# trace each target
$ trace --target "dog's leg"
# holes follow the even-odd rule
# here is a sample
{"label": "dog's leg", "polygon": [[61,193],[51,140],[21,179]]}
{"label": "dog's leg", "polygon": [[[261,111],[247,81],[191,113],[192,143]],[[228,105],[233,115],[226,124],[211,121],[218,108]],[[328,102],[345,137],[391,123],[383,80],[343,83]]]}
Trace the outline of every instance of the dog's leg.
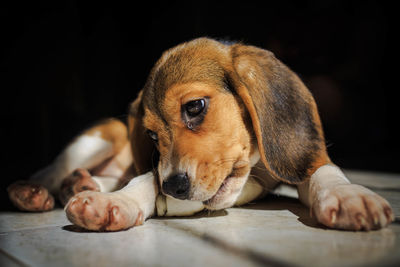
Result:
{"label": "dog's leg", "polygon": [[312,214],[314,214],[319,222],[329,227],[333,228],[351,230],[367,230],[378,229],[384,227],[394,220],[394,216],[388,202],[377,194],[366,188],[359,185],[351,184],[340,169],[336,166],[331,164],[326,164],[316,170],[316,171],[311,177],[309,181],[298,186],[299,197],[301,201],[311,209]]}
{"label": "dog's leg", "polygon": [[59,194],[59,199],[63,206],[65,205],[71,197],[80,192],[84,191],[111,192],[121,188],[127,183],[128,178],[134,177],[134,172],[132,168],[132,158],[130,145],[128,142],[119,153],[90,171],[90,172],[85,169],[80,168],[76,170],[69,176],[63,180],[61,186]]}
{"label": "dog's leg", "polygon": [[199,201],[182,200],[173,198],[169,196],[166,196],[162,194],[158,194],[156,201],[157,216],[191,216],[205,209],[203,202]]}
{"label": "dog's leg", "polygon": [[54,198],[48,191],[44,186],[27,181],[18,181],[7,187],[9,198],[14,205],[19,209],[23,211],[45,211],[52,210],[54,206]]}
{"label": "dog's leg", "polygon": [[121,188],[121,179],[117,177],[108,176],[93,176],[85,169],[77,169],[70,176],[63,180],[59,194],[59,199],[62,205],[65,206],[71,197],[72,197],[78,193],[85,191],[106,192],[112,192],[116,190]]}
{"label": "dog's leg", "polygon": [[70,199],[65,208],[68,219],[73,223],[86,229],[98,231],[116,231],[126,229],[136,225],[140,225],[155,212],[156,198],[158,194],[158,185],[152,171],[143,175],[136,177],[129,182],[128,185],[120,190],[110,193],[87,191],[79,193]]}
{"label": "dog's leg", "polygon": [[242,190],[235,203],[235,206],[241,206],[246,204],[263,196],[268,192],[262,184],[256,179],[252,177],[249,177],[245,185],[244,185]]}
{"label": "dog's leg", "polygon": [[273,179],[268,173],[265,167],[261,161],[259,161],[251,168],[251,173],[238,198],[235,203],[236,206],[240,206],[262,197],[263,197],[267,194],[275,189],[279,184],[279,182]]}
{"label": "dog's leg", "polygon": [[[69,177],[77,168],[87,169],[101,163],[107,158],[112,156],[113,151],[112,144],[98,136],[94,136],[83,134],[75,139],[72,143],[67,146],[64,150],[55,160],[51,165],[33,175],[28,181],[18,181],[8,187],[9,198],[18,209],[26,211],[44,211],[51,210],[54,206],[54,197],[58,192],[64,179]],[[89,176],[84,182],[93,182]]]}
{"label": "dog's leg", "polygon": [[69,176],[63,180],[59,194],[59,199],[62,205],[66,205],[70,198],[76,194],[83,191],[109,192],[116,191],[119,187],[120,179],[115,177],[106,177],[92,176],[86,169],[82,169],[78,168]]}
{"label": "dog's leg", "polygon": [[[112,119],[104,122],[86,131],[81,135],[74,139],[62,152],[51,165],[33,175],[29,181],[19,181],[13,184],[8,187],[9,198],[18,209],[29,211],[44,211],[52,209],[54,205],[54,199],[52,195],[58,193],[64,179],[71,177],[74,171],[78,169],[91,169],[97,166],[121,151],[127,141],[127,128],[122,122]],[[80,172],[79,176],[85,179],[75,179],[75,181],[79,181],[80,187],[95,190],[97,182],[90,177],[85,177]]]}
{"label": "dog's leg", "polygon": [[77,168],[86,169],[91,169],[100,164],[111,157],[115,154],[114,150],[115,148],[113,142],[102,137],[102,132],[90,130],[79,136],[64,149],[64,150],[55,160],[50,166],[33,175],[30,180],[44,185],[48,188],[50,192],[54,194],[58,192],[63,180],[74,172]]}

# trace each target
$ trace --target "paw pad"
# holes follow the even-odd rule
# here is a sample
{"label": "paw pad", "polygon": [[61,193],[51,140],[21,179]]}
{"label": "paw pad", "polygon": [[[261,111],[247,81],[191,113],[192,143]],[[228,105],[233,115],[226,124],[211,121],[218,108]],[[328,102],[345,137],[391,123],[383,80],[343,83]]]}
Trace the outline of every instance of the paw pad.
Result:
{"label": "paw pad", "polygon": [[60,202],[64,205],[66,205],[70,198],[80,192],[87,191],[95,191],[99,193],[100,189],[98,185],[92,178],[89,172],[85,169],[76,169],[72,174],[72,175],[64,179],[62,183],[61,188],[59,195]]}
{"label": "paw pad", "polygon": [[54,208],[54,199],[52,195],[48,191],[46,188],[40,185],[31,183],[27,181],[18,181],[7,188],[9,198],[14,205],[19,209],[25,211],[46,211],[50,210]]}
{"label": "paw pad", "polygon": [[71,198],[65,208],[68,219],[73,223],[85,229],[99,231],[116,231],[126,229],[134,226],[143,224],[144,219],[143,216],[143,212],[137,207],[135,203],[128,203],[113,195],[117,193],[106,194],[98,192],[86,191],[78,194]]}

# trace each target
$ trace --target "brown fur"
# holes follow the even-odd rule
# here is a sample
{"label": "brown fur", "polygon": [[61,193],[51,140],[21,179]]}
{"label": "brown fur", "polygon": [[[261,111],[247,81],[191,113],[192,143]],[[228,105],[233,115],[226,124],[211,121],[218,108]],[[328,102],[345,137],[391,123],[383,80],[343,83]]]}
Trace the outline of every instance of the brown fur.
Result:
{"label": "brown fur", "polygon": [[[159,134],[160,170],[167,165],[165,161],[176,167],[181,162],[195,160],[197,165],[196,177],[192,177],[192,200],[195,189],[203,191],[203,195],[211,195],[216,192],[226,176],[235,169],[233,165],[239,162],[248,162],[250,154],[256,143],[261,155],[261,159],[272,177],[290,183],[298,183],[304,181],[319,167],[329,162],[325,147],[321,124],[313,97],[298,77],[268,51],[241,44],[227,45],[205,38],[201,38],[180,45],[165,52],[153,68],[142,92],[143,118],[144,127]],[[194,131],[187,129],[181,119],[181,105],[188,101],[203,97],[210,97],[210,108],[200,128]],[[240,144],[240,148],[233,149],[234,144]],[[245,165],[244,170],[249,170],[249,164]],[[214,164],[223,160],[224,164]],[[248,120],[252,126],[249,130]],[[135,119],[142,119],[139,115]]]}
{"label": "brown fur", "polygon": [[128,137],[128,133],[126,125],[122,122],[120,120],[111,118],[103,121],[95,126],[85,131],[84,134],[89,135],[95,135],[98,133],[102,139],[106,140],[112,143],[113,145],[114,154],[118,154],[122,149],[129,141]]}
{"label": "brown fur", "polygon": [[[129,133],[127,125],[118,119],[111,118],[102,121],[94,126],[86,130],[83,134],[91,136],[98,135],[103,139],[110,142],[112,144],[113,152],[113,156],[103,161],[100,165],[96,166],[90,170],[93,175],[98,176],[111,176],[109,177],[120,176],[115,174],[117,173],[123,172],[121,179],[122,180],[136,174],[135,170],[132,166],[132,153],[128,136]],[[121,181],[121,185],[126,183]]]}
{"label": "brown fur", "polygon": [[[112,144],[112,151],[93,166],[87,167],[93,175],[117,177],[121,180],[121,186],[126,182],[123,178],[141,174],[158,168],[157,174],[161,185],[170,178],[182,174],[189,179],[189,191],[185,198],[202,201],[212,210],[234,205],[235,198],[225,192],[232,191],[239,192],[246,181],[251,167],[256,163],[258,151],[267,172],[263,177],[270,177],[290,183],[302,183],[319,167],[329,162],[325,147],[322,129],[315,103],[310,93],[299,78],[269,52],[255,47],[238,44],[228,45],[206,38],[200,38],[177,46],[165,52],[153,68],[143,89],[130,107],[127,127],[121,121],[114,119],[107,120],[87,130],[82,134],[98,136]],[[189,124],[183,106],[192,100],[204,99],[207,107],[202,115],[201,119]],[[146,131],[153,131],[158,137],[155,143],[148,137]],[[71,196],[67,195],[64,202]]]}
{"label": "brown fur", "polygon": [[142,101],[142,92],[140,92],[136,100],[131,104],[129,112],[128,123],[128,129],[130,141],[132,149],[133,163],[135,170],[137,174],[142,174],[153,169],[153,158],[157,152],[155,147],[151,141],[145,133],[145,129],[143,125],[143,121],[144,111]]}
{"label": "brown fur", "polygon": [[315,103],[310,93],[299,78],[269,52],[252,46],[234,45],[232,51],[234,70],[232,78],[237,86],[238,91],[250,113],[257,138],[262,160],[268,170],[275,178],[291,183],[298,183],[308,178],[314,170],[324,164],[328,163],[321,123],[317,112]]}
{"label": "brown fur", "polygon": [[[278,183],[272,179],[298,184],[299,199],[309,207],[319,222],[329,227],[352,230],[380,229],[393,221],[394,217],[388,202],[364,187],[350,184],[340,169],[332,165],[326,151],[322,129],[316,105],[311,94],[295,74],[266,50],[240,44],[227,45],[210,39],[201,38],[180,45],[165,52],[153,69],[145,86],[131,106],[127,126],[116,120],[109,120],[88,130],[84,134],[103,138],[113,144],[100,147],[78,161],[95,174],[110,176],[126,182],[123,170],[129,172],[133,164],[135,170],[125,177],[142,174],[153,169],[155,176],[150,173],[137,177],[122,189],[112,193],[106,193],[113,190],[98,178],[92,178],[86,170],[78,170],[75,176],[65,179],[61,187],[66,208],[67,217],[75,224],[90,230],[114,231],[128,228],[142,223],[145,218],[149,218],[167,198],[157,198],[160,191],[175,198],[201,201],[204,208],[211,210],[221,209],[249,202],[260,196],[260,188],[248,188],[260,183],[266,191]],[[37,211],[52,209],[54,202],[47,189],[28,182],[17,182],[8,188],[10,198],[16,206],[23,210]],[[75,142],[58,157],[57,162],[44,170],[50,171],[42,181],[52,187],[61,179],[49,181],[55,175],[65,178],[61,171],[80,151],[78,145],[87,150],[84,143]],[[175,208],[166,201],[164,206],[169,212]],[[252,167],[252,180],[247,180]],[[98,193],[94,181],[103,192]],[[181,212],[180,203],[176,209]]]}
{"label": "brown fur", "polygon": [[[163,165],[165,151],[171,151],[172,155],[169,159],[174,167],[179,166],[180,163],[186,161],[196,163],[196,177],[192,177],[192,185],[193,191],[200,190],[205,187],[208,192],[215,193],[218,189],[225,178],[231,173],[233,169],[238,173],[240,168],[245,173],[249,171],[249,164],[240,165],[241,161],[248,161],[251,145],[251,137],[245,126],[239,105],[234,96],[229,92],[220,89],[214,85],[210,85],[198,82],[178,84],[170,88],[166,93],[165,99],[162,106],[162,111],[170,128],[169,135],[160,135],[160,164]],[[194,131],[188,130],[186,126],[182,121],[180,108],[182,104],[194,99],[200,98],[205,96],[210,98],[210,106],[204,120],[199,128]],[[145,122],[149,120],[145,117]],[[164,148],[161,147],[165,144]]]}
{"label": "brown fur", "polygon": [[[331,165],[326,151],[321,123],[313,97],[298,77],[268,51],[254,47],[241,44],[226,45],[210,39],[201,38],[180,45],[165,52],[152,70],[144,88],[131,106],[128,131],[133,153],[133,162],[138,175],[155,168],[155,175],[147,174],[136,178],[126,188],[111,194],[85,191],[73,196],[66,208],[67,216],[74,223],[88,229],[97,230],[121,230],[143,223],[143,219],[153,215],[159,190],[176,198],[202,201],[203,207],[210,210],[223,209],[239,203],[245,203],[259,197],[260,191],[246,191],[253,196],[242,202],[238,201],[241,195],[251,183],[248,179],[250,168],[254,171],[251,178],[260,178],[265,191],[278,183],[272,179],[298,184],[299,197],[310,208],[319,222],[329,227],[352,230],[378,229],[393,221],[394,216],[387,201],[365,188],[349,183],[339,168]],[[174,208],[164,203],[168,212]]]}

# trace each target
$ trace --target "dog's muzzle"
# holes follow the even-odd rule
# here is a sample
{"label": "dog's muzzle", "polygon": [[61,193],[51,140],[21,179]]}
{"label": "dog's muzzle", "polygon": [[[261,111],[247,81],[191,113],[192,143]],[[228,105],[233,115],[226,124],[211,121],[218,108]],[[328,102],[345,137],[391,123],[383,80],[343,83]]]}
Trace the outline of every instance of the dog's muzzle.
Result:
{"label": "dog's muzzle", "polygon": [[186,173],[179,173],[169,177],[166,181],[164,181],[162,185],[162,189],[164,193],[165,194],[169,195],[175,198],[183,200],[188,198],[189,196],[190,186],[190,182],[188,177]]}

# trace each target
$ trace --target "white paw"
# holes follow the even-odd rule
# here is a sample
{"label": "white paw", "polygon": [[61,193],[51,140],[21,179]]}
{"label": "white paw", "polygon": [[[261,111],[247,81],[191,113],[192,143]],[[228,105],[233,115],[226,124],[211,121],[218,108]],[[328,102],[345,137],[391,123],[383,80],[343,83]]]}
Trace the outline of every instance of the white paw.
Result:
{"label": "white paw", "polygon": [[325,189],[316,193],[311,210],[319,222],[329,227],[333,228],[349,230],[367,230],[379,229],[386,226],[394,220],[394,215],[389,203],[379,195],[362,186],[353,184],[347,184],[343,185],[336,185]]}
{"label": "white paw", "polygon": [[133,226],[144,224],[143,211],[133,203],[128,203],[117,197],[111,193],[105,193],[89,191],[85,191],[80,193],[79,193],[70,199],[65,208],[67,217],[72,223],[88,230],[103,231],[117,231],[127,229]]}

